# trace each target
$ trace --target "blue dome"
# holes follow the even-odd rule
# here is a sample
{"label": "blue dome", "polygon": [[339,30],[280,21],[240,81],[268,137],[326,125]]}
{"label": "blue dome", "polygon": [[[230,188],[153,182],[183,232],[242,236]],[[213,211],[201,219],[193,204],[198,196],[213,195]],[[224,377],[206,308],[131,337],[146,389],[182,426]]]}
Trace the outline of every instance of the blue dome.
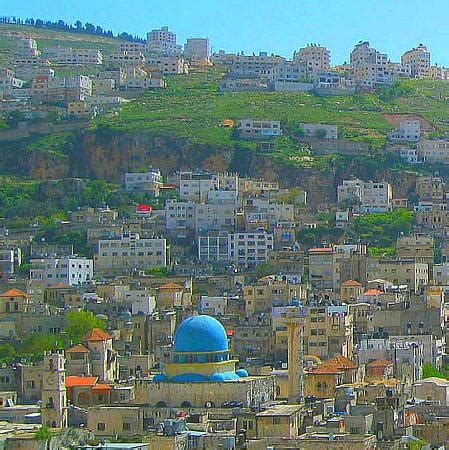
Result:
{"label": "blue dome", "polygon": [[210,376],[210,381],[217,382],[221,382],[237,380],[239,379],[239,377],[236,373],[232,372],[223,372],[221,373],[215,373]]}
{"label": "blue dome", "polygon": [[184,320],[178,328],[175,334],[173,352],[180,352],[195,353],[204,352],[212,352],[229,351],[226,331],[220,322],[211,316],[203,315],[199,315],[190,317]]}
{"label": "blue dome", "polygon": [[156,374],[154,377],[154,382],[165,382],[167,379],[166,375],[162,374]]}
{"label": "blue dome", "polygon": [[173,377],[172,380],[174,382],[204,382],[209,381],[208,377],[204,375],[200,374],[192,373],[186,373],[184,374],[180,374]]}
{"label": "blue dome", "polygon": [[240,377],[247,377],[249,376],[248,372],[244,369],[238,369],[237,371],[236,369],[236,374]]}

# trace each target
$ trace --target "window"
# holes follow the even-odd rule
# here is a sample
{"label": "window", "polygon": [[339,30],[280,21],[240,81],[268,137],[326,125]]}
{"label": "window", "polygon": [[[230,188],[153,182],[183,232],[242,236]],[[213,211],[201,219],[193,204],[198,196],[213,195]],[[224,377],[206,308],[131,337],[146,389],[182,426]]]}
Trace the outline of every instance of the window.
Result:
{"label": "window", "polygon": [[273,423],[274,425],[278,425],[281,424],[281,418],[279,417],[273,417]]}
{"label": "window", "polygon": [[123,431],[130,431],[131,429],[131,423],[125,422],[123,422]]}
{"label": "window", "polygon": [[105,431],[105,423],[98,423],[97,426],[97,431]]}

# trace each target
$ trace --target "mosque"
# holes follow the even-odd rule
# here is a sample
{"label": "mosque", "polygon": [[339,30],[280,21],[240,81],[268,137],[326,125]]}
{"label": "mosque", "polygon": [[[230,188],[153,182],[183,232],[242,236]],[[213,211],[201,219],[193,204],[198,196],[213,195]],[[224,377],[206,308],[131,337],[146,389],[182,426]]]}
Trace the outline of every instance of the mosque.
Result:
{"label": "mosque", "polygon": [[235,369],[239,361],[231,357],[226,330],[220,322],[211,316],[203,315],[189,317],[182,322],[175,333],[172,355],[170,363],[165,363],[162,372],[158,374],[150,382],[140,382],[137,386],[136,397],[145,402],[160,407],[177,407],[184,406],[201,407],[214,405],[218,406],[226,402],[239,402],[250,408],[275,398],[275,381],[273,376],[250,376],[245,369]]}
{"label": "mosque", "polygon": [[200,315],[189,317],[182,322],[175,334],[171,363],[165,364],[164,373],[157,376],[155,381],[160,382],[166,381],[173,382],[223,382],[248,377],[247,371],[243,369],[236,370],[237,360],[231,358],[226,331],[220,322],[211,316]]}

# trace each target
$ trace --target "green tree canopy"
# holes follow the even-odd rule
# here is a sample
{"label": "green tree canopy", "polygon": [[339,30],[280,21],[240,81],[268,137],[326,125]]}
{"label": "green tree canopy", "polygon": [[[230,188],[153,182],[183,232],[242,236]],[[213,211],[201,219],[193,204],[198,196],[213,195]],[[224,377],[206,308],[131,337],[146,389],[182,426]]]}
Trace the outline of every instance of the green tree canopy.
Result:
{"label": "green tree canopy", "polygon": [[66,315],[67,324],[65,330],[67,334],[67,338],[72,342],[79,342],[94,328],[106,329],[106,322],[94,316],[93,312],[85,311],[69,311]]}

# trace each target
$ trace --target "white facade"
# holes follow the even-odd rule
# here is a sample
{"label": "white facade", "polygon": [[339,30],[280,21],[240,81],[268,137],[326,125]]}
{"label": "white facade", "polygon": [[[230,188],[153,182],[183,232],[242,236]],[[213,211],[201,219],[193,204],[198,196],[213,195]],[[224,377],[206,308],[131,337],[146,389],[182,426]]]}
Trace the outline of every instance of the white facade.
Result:
{"label": "white facade", "polygon": [[244,138],[266,138],[275,137],[281,135],[282,133],[280,121],[269,121],[250,119],[240,119],[237,124],[237,130],[240,136]]}
{"label": "white facade", "polygon": [[131,272],[137,270],[145,270],[154,267],[165,267],[168,263],[168,246],[165,238],[141,238],[138,233],[125,234],[119,239],[98,240],[97,254],[95,256],[95,271],[103,271]]}
{"label": "white facade", "polygon": [[68,47],[50,47],[52,48],[47,48],[42,51],[42,58],[47,59],[58,64],[92,64],[101,65],[103,62],[103,56],[100,50],[93,49],[80,49]]}
{"label": "white facade", "polygon": [[150,56],[146,58],[147,64],[154,67],[164,75],[171,75],[188,74],[189,70],[188,64],[185,59],[177,56],[158,56],[156,57]]}
{"label": "white facade", "polygon": [[228,251],[229,259],[240,266],[247,267],[251,267],[267,261],[270,253],[273,251],[274,239],[273,234],[262,231],[254,231],[256,232],[234,233],[230,234],[228,238]]}
{"label": "white facade", "polygon": [[30,278],[33,283],[46,287],[61,283],[72,286],[78,285],[91,282],[93,277],[93,260],[79,257],[62,257],[60,258],[54,258],[32,259],[31,262]]}
{"label": "white facade", "polygon": [[386,182],[375,182],[371,181],[365,182],[356,178],[355,180],[344,180],[342,185],[338,186],[338,203],[347,200],[354,200],[358,201],[361,212],[384,212],[392,209],[392,188],[390,184]]}
{"label": "white facade", "polygon": [[224,316],[227,304],[227,297],[210,296],[206,296],[202,295],[199,302],[199,309],[201,314],[208,314],[214,316]]}
{"label": "white facade", "polygon": [[179,45],[177,45],[177,39],[176,34],[172,32],[166,26],[161,28],[150,31],[147,35],[147,51],[150,52],[173,55],[181,54],[183,48]]}
{"label": "white facade", "polygon": [[402,121],[400,122],[398,130],[389,133],[388,137],[391,141],[410,142],[419,142],[421,135],[421,125],[419,121],[413,121],[409,120],[407,121]]}
{"label": "white facade", "polygon": [[162,187],[162,177],[160,169],[153,169],[147,172],[138,173],[132,172],[126,172],[124,179],[125,191],[149,191],[156,192],[161,185]]}

